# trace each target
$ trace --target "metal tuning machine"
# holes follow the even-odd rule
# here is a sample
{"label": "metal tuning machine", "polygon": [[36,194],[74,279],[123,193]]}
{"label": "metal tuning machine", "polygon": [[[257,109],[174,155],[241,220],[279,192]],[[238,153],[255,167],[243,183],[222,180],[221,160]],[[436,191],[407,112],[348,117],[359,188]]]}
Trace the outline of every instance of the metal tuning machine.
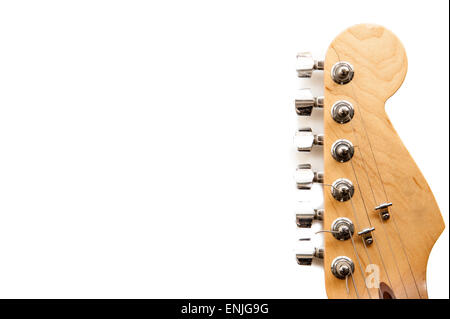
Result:
{"label": "metal tuning machine", "polygon": [[350,200],[353,197],[354,193],[354,188],[353,183],[349,180],[342,178],[335,181],[334,182],[331,186],[331,193],[334,198],[338,201],[342,202]]}
{"label": "metal tuning machine", "polygon": [[323,259],[324,255],[324,250],[323,248],[319,248],[315,247],[313,252],[308,252],[300,253],[296,254],[296,259],[298,264],[301,265],[305,265],[310,266],[312,263],[314,259]]}
{"label": "metal tuning machine", "polygon": [[355,268],[354,269],[354,264],[352,260],[349,257],[345,256],[338,256],[332,261],[331,266],[331,270],[334,276],[339,279],[345,279],[353,273]]}
{"label": "metal tuning machine", "polygon": [[343,85],[348,83],[353,79],[354,75],[354,70],[353,66],[349,63],[344,61],[340,61],[334,65],[331,71],[331,76],[333,80],[335,83]]}
{"label": "metal tuning machine", "polygon": [[297,186],[298,189],[311,189],[313,183],[323,183],[324,179],[324,175],[323,172],[317,172],[313,171],[311,165],[309,164],[300,164],[296,170],[295,175],[295,179]]}
{"label": "metal tuning machine", "polygon": [[[315,97],[310,89],[300,89],[295,96],[295,109],[298,116],[311,116],[314,108],[323,108],[324,104],[324,97]],[[311,164],[300,164],[295,171],[295,181],[298,189],[303,190],[310,190],[314,183],[323,183],[324,177],[322,172],[313,171]],[[309,126],[305,128],[301,128],[295,133],[294,142],[296,149],[300,152],[311,152],[314,146],[321,146],[324,142],[324,138],[323,134],[314,134]],[[297,63],[296,70],[299,78],[310,78],[315,70],[324,70],[324,62],[320,61],[314,60],[311,53],[305,52],[297,54]],[[311,228],[314,220],[323,221],[324,209],[306,209],[301,209],[296,211],[296,223],[299,228]],[[314,250],[296,254],[296,260],[299,265],[311,265],[314,259],[323,259],[324,255],[324,249],[320,248],[314,248]],[[301,238],[300,241],[310,240],[310,238]]]}
{"label": "metal tuning machine", "polygon": [[314,60],[311,53],[309,52],[301,52],[297,54],[297,63],[296,68],[298,76],[298,77],[303,78],[310,78],[312,75],[313,71],[320,70],[324,70],[324,61],[316,60]]}
{"label": "metal tuning machine", "polygon": [[353,236],[354,232],[354,225],[350,219],[343,217],[339,217],[332,223],[331,228],[330,230],[321,230],[316,232],[316,234],[321,233],[330,233],[337,239],[343,241],[349,239]]}
{"label": "metal tuning machine", "polygon": [[311,116],[313,108],[323,108],[324,104],[324,97],[317,97],[313,96],[312,91],[306,88],[304,89],[300,89],[297,93],[295,99],[295,107],[297,115],[302,116]]}
{"label": "metal tuning machine", "polygon": [[349,141],[345,139],[339,139],[332,145],[331,150],[332,157],[337,161],[341,163],[347,162],[347,161],[351,160],[354,154],[354,148],[353,144]]}
{"label": "metal tuning machine", "polygon": [[354,226],[353,222],[349,219],[344,217],[340,217],[335,220],[334,221],[331,226],[331,230],[322,230],[315,233],[319,233],[326,232],[330,233],[338,240],[344,241],[349,239],[353,236],[354,232]]}
{"label": "metal tuning machine", "polygon": [[322,221],[323,219],[324,213],[324,209],[301,209],[303,210],[298,210],[296,213],[296,223],[299,228],[309,228],[311,227],[314,220]]}
{"label": "metal tuning machine", "polygon": [[297,131],[294,138],[294,143],[296,147],[299,152],[307,152],[311,151],[314,145],[323,145],[324,141],[324,135],[322,134],[313,134],[312,129],[308,127],[309,128],[302,128]]}

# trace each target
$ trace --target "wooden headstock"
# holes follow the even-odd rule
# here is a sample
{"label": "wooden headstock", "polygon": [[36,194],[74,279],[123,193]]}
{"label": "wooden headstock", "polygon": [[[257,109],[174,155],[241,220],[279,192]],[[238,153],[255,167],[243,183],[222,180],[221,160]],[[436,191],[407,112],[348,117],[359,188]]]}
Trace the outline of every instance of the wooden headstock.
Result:
{"label": "wooden headstock", "polygon": [[[324,135],[323,139],[324,155],[324,230],[330,230],[335,219],[344,217],[352,221],[355,233],[348,240],[337,240],[332,234],[324,234],[324,259],[326,291],[330,298],[427,298],[426,277],[427,260],[432,247],[444,228],[443,220],[436,202],[426,181],[397,134],[385,111],[385,101],[396,92],[404,80],[407,70],[407,58],[404,48],[398,38],[386,28],[376,25],[360,24],[346,30],[336,37],[329,47],[323,64],[325,93],[323,105]],[[331,154],[332,145],[339,139],[349,140],[355,148],[351,161],[338,162]],[[333,260],[340,256],[346,256],[354,262],[354,271],[344,279],[337,278],[330,270]],[[345,123],[339,123],[331,116],[333,105],[339,101],[349,102],[354,110],[353,118]],[[347,84],[340,84],[332,79],[333,66],[342,61],[348,63],[353,68],[354,76]],[[331,194],[333,189],[338,195],[341,190],[330,186],[342,177],[353,183],[354,193],[350,200],[339,201]],[[373,227],[374,231],[367,231],[365,235],[372,236],[372,243],[357,233]],[[374,208],[385,203],[393,203],[390,207]],[[345,77],[348,72],[344,72],[341,76]]]}

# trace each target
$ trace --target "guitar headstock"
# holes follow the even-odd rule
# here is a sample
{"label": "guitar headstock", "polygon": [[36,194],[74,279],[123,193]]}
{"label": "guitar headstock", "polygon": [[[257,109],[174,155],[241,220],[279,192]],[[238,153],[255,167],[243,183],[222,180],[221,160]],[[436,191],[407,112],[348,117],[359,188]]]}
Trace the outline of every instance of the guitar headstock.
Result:
{"label": "guitar headstock", "polygon": [[298,264],[309,264],[313,258],[323,258],[326,288],[329,298],[427,298],[426,279],[427,260],[432,247],[444,228],[443,220],[436,202],[426,181],[394,129],[385,111],[385,102],[401,87],[407,71],[407,58],[403,45],[392,32],[381,26],[365,24],[360,24],[346,30],[336,37],[330,45],[323,62],[314,60],[309,54],[298,54],[298,77],[310,77],[312,72],[323,70],[324,80],[324,97],[314,97],[304,89],[295,104],[298,116],[309,115],[313,112],[323,112],[324,135],[316,134],[304,128],[296,134],[296,143],[299,151],[306,151],[323,144],[324,173],[315,172],[313,167],[302,165],[296,171],[297,188],[308,189],[314,183],[323,183],[324,207],[314,207],[310,210],[297,215],[297,226],[308,227],[315,220],[323,220],[324,248],[297,255]]}

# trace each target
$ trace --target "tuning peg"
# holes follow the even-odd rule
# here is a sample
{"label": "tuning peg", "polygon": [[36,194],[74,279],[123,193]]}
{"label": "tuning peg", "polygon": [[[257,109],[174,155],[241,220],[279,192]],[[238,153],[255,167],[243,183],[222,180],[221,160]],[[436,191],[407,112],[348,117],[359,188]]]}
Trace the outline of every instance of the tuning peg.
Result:
{"label": "tuning peg", "polygon": [[313,259],[323,259],[324,255],[324,249],[322,248],[314,248],[314,251],[310,252],[304,252],[296,254],[296,259],[298,264],[301,265],[306,265],[308,266],[312,264]]}
{"label": "tuning peg", "polygon": [[323,183],[324,177],[324,176],[323,172],[314,172],[312,169],[310,164],[300,164],[296,170],[295,175],[295,179],[297,184],[297,188],[300,189],[311,189],[313,183]]}
{"label": "tuning peg", "polygon": [[296,111],[299,116],[311,116],[313,107],[319,108],[323,108],[324,104],[324,97],[314,97],[311,90],[306,88],[307,89],[302,89],[298,90],[296,96],[295,101],[295,105]]}
{"label": "tuning peg", "polygon": [[316,233],[316,234],[321,233],[331,233],[335,238],[339,240],[344,241],[352,237],[354,233],[354,227],[353,222],[349,219],[344,217],[340,217],[333,221],[331,225],[331,229],[329,230],[321,230],[317,232]]}
{"label": "tuning peg", "polygon": [[347,277],[352,275],[354,272],[354,264],[352,260],[349,257],[345,256],[338,256],[332,261],[331,266],[331,270],[334,276],[338,278],[339,279],[347,279]]}
{"label": "tuning peg", "polygon": [[296,213],[296,223],[299,228],[309,228],[311,227],[314,220],[318,220],[322,222],[324,214],[324,209],[303,209],[301,210],[297,210]]}
{"label": "tuning peg", "polygon": [[318,61],[313,59],[312,54],[309,52],[302,52],[297,54],[297,64],[296,68],[298,75],[298,77],[303,78],[310,78],[312,75],[313,71],[318,70],[323,70],[324,68],[324,62],[322,61]]}
{"label": "tuning peg", "polygon": [[308,152],[312,150],[313,145],[323,145],[324,140],[324,136],[325,135],[321,134],[316,135],[312,133],[312,129],[310,128],[300,128],[296,133],[294,138],[294,142],[296,146],[298,151],[302,152],[306,151]]}

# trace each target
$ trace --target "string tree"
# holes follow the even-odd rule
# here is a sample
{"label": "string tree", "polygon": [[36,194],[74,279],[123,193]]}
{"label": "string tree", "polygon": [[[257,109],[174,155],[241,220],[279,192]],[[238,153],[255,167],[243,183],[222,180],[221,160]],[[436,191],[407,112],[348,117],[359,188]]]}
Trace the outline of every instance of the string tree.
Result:
{"label": "string tree", "polygon": [[375,229],[374,227],[370,227],[368,228],[361,230],[363,231],[358,232],[358,234],[362,239],[366,245],[371,245],[373,242],[373,237],[372,233]]}
{"label": "string tree", "polygon": [[375,207],[375,211],[377,211],[382,219],[384,220],[388,220],[390,218],[390,214],[389,207],[393,206],[392,205],[392,203],[388,202],[381,204]]}

